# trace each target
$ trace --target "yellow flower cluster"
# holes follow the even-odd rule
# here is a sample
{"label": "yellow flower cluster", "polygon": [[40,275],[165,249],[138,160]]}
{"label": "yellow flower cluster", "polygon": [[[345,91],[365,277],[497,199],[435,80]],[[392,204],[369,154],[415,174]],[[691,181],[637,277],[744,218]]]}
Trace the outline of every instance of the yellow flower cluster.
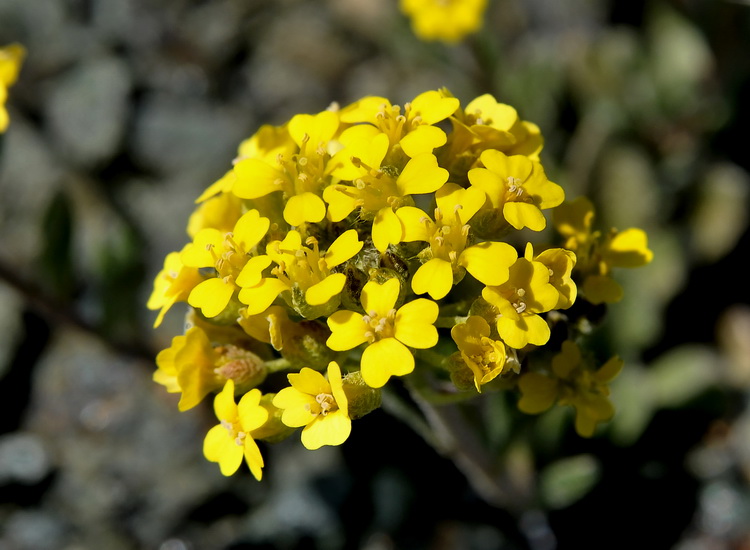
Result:
{"label": "yellow flower cluster", "polygon": [[[367,97],[348,106],[295,116],[283,126],[264,126],[242,144],[232,168],[202,194],[188,224],[189,244],[167,256],[147,306],[159,311],[155,326],[176,302],[189,303],[188,329],[158,356],[154,380],[180,396],[179,410],[191,409],[212,392],[218,424],[206,436],[203,454],[228,476],[237,470],[243,458],[259,480],[264,462],[255,440],[277,441],[300,427],[302,443],[309,449],[344,443],[352,428],[351,421],[379,407],[381,387],[420,368],[453,381],[457,391],[480,392],[499,378],[504,388],[520,387],[520,409],[535,414],[558,402],[578,409],[577,431],[586,436],[611,413],[605,386],[618,370],[607,365],[595,372],[576,352],[573,306],[580,294],[593,303],[615,299],[610,268],[639,266],[651,260],[644,233],[633,229],[603,237],[591,229],[593,211],[589,202],[565,203],[563,188],[549,180],[538,158],[543,142],[537,126],[521,119],[515,109],[486,94],[463,106],[447,90],[427,91],[401,107],[381,97]],[[545,211],[554,209],[556,227],[565,240],[564,247],[524,244],[520,239],[546,228]],[[548,372],[527,359],[548,343],[561,352]],[[551,324],[569,327],[562,344],[551,342]]]}
{"label": "yellow flower cluster", "polygon": [[0,48],[0,133],[5,132],[9,123],[9,117],[5,105],[8,88],[16,82],[20,69],[22,63],[26,53],[24,47],[16,43]]}

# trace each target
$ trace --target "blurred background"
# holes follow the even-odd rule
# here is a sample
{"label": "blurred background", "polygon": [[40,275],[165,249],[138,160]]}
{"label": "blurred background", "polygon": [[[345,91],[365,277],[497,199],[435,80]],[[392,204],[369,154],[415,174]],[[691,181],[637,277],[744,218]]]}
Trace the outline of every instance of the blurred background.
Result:
{"label": "blurred background", "polygon": [[[0,0],[0,45],[19,41],[29,50],[19,80],[9,93],[10,126],[0,142],[0,550],[148,549],[171,550],[250,548],[309,549],[555,549],[596,545],[602,548],[750,549],[750,314],[747,270],[750,179],[750,4],[744,0],[490,0],[483,30],[456,46],[419,42],[393,0]],[[261,484],[245,470],[228,479],[202,457],[202,438],[215,419],[209,404],[179,414],[175,398],[151,381],[154,355],[182,330],[182,310],[176,306],[157,331],[145,303],[165,255],[186,243],[185,226],[195,198],[229,168],[239,142],[265,123],[281,124],[297,113],[312,113],[368,95],[382,95],[401,105],[423,91],[446,86],[464,103],[488,91],[540,126],[547,141],[541,156],[547,172],[572,198],[584,194],[597,203],[599,227],[642,227],[656,258],[645,268],[616,275],[626,289],[624,302],[611,306],[596,339],[604,355],[620,353],[627,365],[612,387],[617,416],[590,441],[576,436],[566,407],[531,418],[515,411],[515,394],[488,399],[478,410],[495,457],[492,480],[439,438],[439,426],[457,412],[438,408],[427,419],[438,435],[418,434],[385,408],[356,422],[351,438],[342,447],[306,452],[296,438],[262,447],[267,464]]]}

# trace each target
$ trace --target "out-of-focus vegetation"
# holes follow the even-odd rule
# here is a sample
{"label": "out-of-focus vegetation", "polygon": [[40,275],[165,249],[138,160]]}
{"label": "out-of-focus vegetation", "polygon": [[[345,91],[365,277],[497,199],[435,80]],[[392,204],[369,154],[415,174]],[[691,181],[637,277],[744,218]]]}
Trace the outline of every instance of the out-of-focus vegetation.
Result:
{"label": "out-of-focus vegetation", "polygon": [[[0,548],[346,548],[567,548],[591,542],[606,548],[744,548],[750,545],[750,312],[745,280],[750,182],[746,132],[750,115],[750,4],[718,0],[582,1],[490,0],[483,29],[456,46],[419,42],[392,0],[221,0],[210,2],[180,0],[4,0],[0,5],[0,45],[18,41],[28,52],[20,77],[9,94],[10,127],[0,138],[0,370]],[[365,95],[383,95],[398,103],[443,85],[464,102],[488,91],[540,126],[547,140],[541,156],[547,172],[572,198],[584,194],[595,200],[600,226],[646,228],[655,260],[645,269],[617,273],[628,299],[609,307],[593,338],[603,357],[618,353],[627,365],[612,386],[617,416],[590,441],[575,435],[571,411],[559,408],[534,418],[516,412],[516,397],[486,399],[471,421],[486,423],[485,456],[469,452],[472,442],[452,438],[466,411],[458,406],[425,406],[410,427],[382,411],[366,416],[344,447],[306,452],[294,440],[264,448],[270,463],[260,485],[247,473],[226,479],[201,456],[200,441],[214,419],[209,406],[180,415],[171,396],[151,381],[154,354],[179,332],[184,319],[172,311],[157,332],[145,303],[163,258],[185,241],[184,224],[197,196],[229,167],[238,143],[264,123],[281,123],[297,112],[319,112],[334,100],[344,104]],[[383,403],[401,418],[400,399]],[[432,428],[421,436],[412,429],[423,422]]]}

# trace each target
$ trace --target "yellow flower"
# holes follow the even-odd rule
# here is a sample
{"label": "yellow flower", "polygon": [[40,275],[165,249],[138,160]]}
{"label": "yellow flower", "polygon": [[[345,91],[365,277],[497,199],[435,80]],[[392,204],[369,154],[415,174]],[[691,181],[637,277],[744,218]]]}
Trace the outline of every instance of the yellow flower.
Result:
{"label": "yellow flower", "polygon": [[240,466],[243,456],[254,477],[260,481],[262,477],[263,458],[251,432],[262,427],[268,419],[269,415],[267,409],[260,405],[261,393],[259,389],[254,389],[245,394],[236,405],[234,398],[234,382],[228,379],[224,388],[214,399],[214,411],[220,423],[209,430],[204,440],[203,451],[207,460],[219,463],[221,473],[226,476],[234,474]]}
{"label": "yellow flower", "polygon": [[552,372],[548,375],[535,372],[525,373],[519,380],[519,388],[522,393],[518,406],[521,411],[531,414],[538,414],[550,408],[556,401],[562,405],[572,405],[576,411],[575,429],[582,437],[592,437],[597,423],[611,419],[615,411],[608,398],[609,392],[608,383],[616,377],[624,364],[618,357],[613,357],[597,370],[590,369],[583,361],[579,347],[573,341],[564,341],[561,352],[552,359]]}
{"label": "yellow flower", "polygon": [[438,315],[438,307],[436,303],[426,299],[416,299],[395,310],[400,290],[400,283],[396,278],[388,280],[381,285],[374,281],[368,282],[361,291],[361,303],[366,315],[348,310],[339,310],[332,314],[327,321],[332,333],[325,344],[334,351],[344,351],[368,342],[361,359],[361,372],[366,385],[375,388],[383,387],[391,376],[399,376],[411,373],[414,368],[414,359],[407,346],[419,349],[426,349],[434,346],[438,340],[438,333],[433,325]]}
{"label": "yellow flower", "polygon": [[372,96],[366,97],[341,110],[340,115],[342,122],[356,125],[343,132],[341,137],[342,143],[369,138],[381,133],[388,137],[388,147],[387,164],[403,164],[397,161],[402,150],[410,159],[424,153],[429,153],[446,143],[447,137],[443,130],[433,125],[447,118],[454,113],[460,104],[459,100],[437,90],[431,90],[418,95],[414,100],[405,104],[402,113],[399,105],[393,105],[387,98]]}
{"label": "yellow flower", "polygon": [[402,226],[402,235],[400,240],[404,242],[421,241],[430,243],[419,255],[423,262],[412,278],[412,290],[417,294],[428,293],[434,299],[440,299],[446,296],[454,284],[460,282],[466,270],[485,285],[499,285],[507,280],[510,268],[517,256],[515,249],[506,243],[486,242],[466,247],[471,227],[468,222],[485,202],[485,194],[477,188],[464,189],[452,183],[446,183],[435,194],[437,206],[434,221],[417,207],[403,207],[396,211],[396,215]]}
{"label": "yellow flower", "polygon": [[552,309],[566,309],[573,305],[577,296],[577,287],[571,276],[574,267],[576,263],[576,255],[569,250],[558,248],[554,248],[548,249],[533,257],[533,249],[531,243],[528,242],[525,255],[528,260],[535,260],[547,266],[549,273],[549,282],[558,292],[558,302]]}
{"label": "yellow flower", "polygon": [[299,373],[287,375],[291,386],[283,389],[277,393],[273,400],[273,405],[283,410],[282,422],[291,427],[304,427],[301,436],[302,443],[308,450],[314,450],[326,445],[341,445],[351,433],[351,421],[348,411],[348,401],[344,389],[340,368],[336,362],[330,362],[327,373],[328,379],[324,378],[322,374],[310,368],[303,368]]}
{"label": "yellow flower", "polygon": [[553,218],[555,227],[566,239],[564,246],[575,253],[578,259],[575,270],[583,279],[582,292],[588,301],[595,304],[618,302],[623,296],[622,287],[611,277],[612,269],[616,267],[634,268],[649,264],[653,258],[653,253],[648,247],[647,235],[642,229],[630,228],[623,231],[612,230],[603,237],[599,231],[593,231],[594,209],[593,205],[586,197],[580,197],[570,202],[565,202],[555,209]]}
{"label": "yellow flower", "polygon": [[9,123],[9,119],[5,104],[7,96],[7,89],[16,82],[21,66],[26,54],[25,48],[19,44],[14,43],[4,47],[0,48],[0,133],[5,132]]}
{"label": "yellow flower", "polygon": [[[361,250],[363,243],[358,240],[357,232],[352,229],[340,235],[329,247],[325,254],[321,255],[317,240],[310,236],[306,241],[307,246],[303,246],[300,233],[293,230],[288,232],[283,241],[273,241],[266,247],[266,254],[278,265],[271,271],[276,280],[257,287],[243,289],[238,296],[241,301],[248,304],[247,315],[259,313],[281,293],[286,290],[292,291],[292,299],[295,309],[306,318],[318,317],[319,310],[308,311],[305,305],[316,306],[325,305],[342,291],[346,282],[346,276],[342,273],[332,273],[332,269],[349,260]],[[299,292],[304,298],[304,304],[295,303],[295,292]]]}
{"label": "yellow flower", "polygon": [[[187,230],[188,235],[192,238],[202,229],[207,228],[213,228],[225,233],[233,230],[234,226],[243,213],[243,201],[231,193],[225,192],[211,197],[201,202],[196,209],[190,216],[188,221]],[[234,179],[233,173],[229,172],[226,178]]]}
{"label": "yellow flower", "polygon": [[413,31],[420,39],[427,41],[440,41],[452,44],[459,42],[466,36],[479,30],[482,24],[484,12],[487,5],[487,0],[401,0],[400,5],[401,11],[410,18]]}
{"label": "yellow flower", "polygon": [[538,314],[553,309],[558,302],[559,293],[550,282],[549,268],[541,262],[531,260],[526,257],[519,257],[511,267],[508,281],[498,286],[486,286],[481,294],[483,298],[498,309],[500,313],[496,322],[498,333],[511,348],[520,349],[528,344],[543,345],[549,340],[550,332],[548,324]]}
{"label": "yellow flower", "polygon": [[491,329],[486,320],[479,316],[469,316],[466,322],[455,325],[451,330],[451,336],[458,346],[461,357],[466,365],[470,368],[474,376],[474,381],[477,391],[481,393],[481,386],[491,381],[500,375],[512,369],[517,372],[518,363],[506,361],[506,350],[502,341],[490,339]]}
{"label": "yellow flower", "polygon": [[184,266],[180,258],[181,253],[173,252],[166,256],[163,269],[157,275],[154,282],[154,287],[146,306],[152,310],[160,310],[154,323],[154,329],[160,325],[167,311],[178,301],[185,301],[194,287],[204,279],[199,274],[198,269]]}
{"label": "yellow flower", "polygon": [[158,367],[153,376],[154,381],[166,387],[169,393],[183,393],[177,407],[182,411],[187,410],[199,404],[207,394],[222,387],[229,378],[239,386],[251,387],[262,382],[266,374],[263,360],[251,352],[230,344],[213,347],[206,333],[198,327],[191,327],[184,335],[174,337],[171,346],[158,354],[156,360]]}
{"label": "yellow flower", "polygon": [[193,242],[182,251],[180,258],[185,266],[199,268],[214,267],[218,276],[206,279],[193,288],[188,297],[188,303],[192,306],[201,309],[203,314],[209,318],[216,317],[226,308],[235,292],[240,287],[258,285],[262,278],[261,271],[270,265],[271,261],[267,256],[251,256],[254,249],[267,232],[270,224],[268,219],[260,216],[257,210],[250,210],[237,221],[232,232],[224,233],[214,228],[204,228],[195,235]]}
{"label": "yellow flower", "polygon": [[327,186],[322,196],[329,205],[329,218],[334,222],[341,221],[359,207],[361,219],[373,219],[372,234],[373,243],[380,252],[384,252],[390,244],[399,243],[402,228],[393,210],[406,202],[406,196],[434,192],[447,181],[448,171],[438,166],[436,157],[430,153],[422,153],[409,160],[399,173],[394,167],[382,167],[381,163],[388,149],[388,140],[384,134],[379,133],[371,138],[354,141],[347,145],[336,159],[332,175],[342,180],[352,181],[351,185],[340,183]]}
{"label": "yellow flower", "polygon": [[485,167],[472,169],[467,174],[472,185],[481,189],[486,193],[492,208],[501,212],[505,220],[516,229],[527,227],[535,231],[540,231],[546,227],[546,220],[541,210],[556,207],[564,201],[564,192],[560,186],[548,180],[540,163],[521,155],[508,156],[498,150],[486,150],[480,155],[480,160]]}
{"label": "yellow flower", "polygon": [[297,115],[291,119],[288,126],[289,134],[298,148],[296,154],[286,155],[280,153],[274,161],[253,157],[240,160],[233,168],[237,178],[233,186],[233,191],[237,196],[247,199],[254,199],[282,190],[285,203],[283,214],[285,222],[293,226],[298,226],[305,222],[317,223],[324,219],[326,212],[325,204],[319,195],[327,181],[331,142],[337,132],[339,125],[339,118],[337,113],[330,111],[324,111],[316,115]]}

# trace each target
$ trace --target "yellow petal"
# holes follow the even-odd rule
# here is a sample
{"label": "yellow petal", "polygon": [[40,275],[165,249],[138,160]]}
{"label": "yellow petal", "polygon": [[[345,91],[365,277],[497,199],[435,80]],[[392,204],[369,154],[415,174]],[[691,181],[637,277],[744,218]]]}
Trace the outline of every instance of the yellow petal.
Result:
{"label": "yellow petal", "polygon": [[247,252],[258,244],[265,235],[270,226],[270,219],[261,216],[257,210],[253,209],[241,216],[234,227],[233,236],[234,240]]}
{"label": "yellow petal", "polygon": [[223,279],[219,278],[212,278],[204,281],[197,285],[190,293],[188,299],[188,303],[192,306],[200,309],[205,317],[210,318],[216,317],[225,309],[231,298],[235,288],[232,283],[225,283]]}
{"label": "yellow petal", "polygon": [[631,228],[618,233],[611,241],[608,246],[603,252],[606,261],[613,267],[622,267],[633,268],[642,266],[649,263],[653,258],[653,253],[648,247],[646,234],[643,230],[635,228]]}
{"label": "yellow petal", "polygon": [[475,168],[468,171],[468,178],[472,186],[483,191],[490,200],[493,208],[500,208],[504,202],[505,188],[505,180],[502,180],[500,176],[486,168]]}
{"label": "yellow petal", "polygon": [[453,285],[453,270],[450,262],[444,260],[439,258],[433,258],[418,268],[412,279],[412,290],[417,294],[421,294],[428,293],[434,299],[440,299],[446,296],[450,291]]}
{"label": "yellow petal", "polygon": [[234,171],[237,176],[231,191],[240,198],[249,199],[255,199],[276,191],[280,191],[284,189],[284,183],[286,183],[286,177],[284,173],[265,162],[257,158],[241,159],[234,167]]}
{"label": "yellow petal", "polygon": [[293,388],[300,392],[310,395],[315,396],[322,393],[330,393],[331,389],[329,384],[323,375],[319,372],[308,367],[304,367],[297,373],[292,373],[287,376],[289,381]]}
{"label": "yellow petal", "polygon": [[438,340],[437,330],[433,325],[437,318],[439,313],[438,305],[433,301],[425,299],[417,299],[403,305],[396,313],[394,338],[411,347],[421,349],[427,349],[436,345]]}
{"label": "yellow petal", "polygon": [[437,207],[442,211],[443,219],[451,223],[449,220],[456,220],[457,224],[462,225],[468,222],[486,201],[486,194],[481,190],[475,187],[465,189],[456,184],[448,182],[435,192],[435,196]]}
{"label": "yellow petal", "polygon": [[594,378],[601,383],[606,383],[612,381],[620,372],[624,364],[623,360],[616,356],[610,359],[594,373]]}
{"label": "yellow petal", "polygon": [[231,422],[236,421],[237,413],[236,404],[234,398],[234,392],[235,388],[233,379],[228,379],[225,383],[224,388],[214,397],[214,410],[216,417],[220,420],[225,420]]}
{"label": "yellow petal", "polygon": [[244,438],[244,454],[245,460],[253,476],[259,481],[262,479],[262,468],[264,465],[263,459],[257,444],[249,434]]}
{"label": "yellow petal", "polygon": [[342,444],[349,437],[351,430],[351,420],[342,410],[337,410],[324,416],[320,415],[311,423],[304,428],[301,435],[301,440],[304,446],[309,450],[315,450],[325,445],[330,445],[334,446]]}
{"label": "yellow petal", "polygon": [[289,132],[297,145],[301,148],[309,145],[313,148],[317,148],[321,142],[326,143],[334,136],[339,124],[339,118],[337,113],[332,111],[323,111],[315,115],[304,114],[295,115],[289,122],[288,126]]}
{"label": "yellow petal", "polygon": [[363,242],[359,241],[357,231],[353,229],[350,229],[341,234],[329,247],[324,256],[326,266],[330,269],[343,263],[359,253],[363,246]]}
{"label": "yellow petal", "polygon": [[414,368],[414,359],[408,348],[394,338],[386,338],[368,346],[362,354],[361,363],[361,373],[366,384],[373,388],[379,388],[385,385],[391,376],[399,376],[411,373]]}
{"label": "yellow petal", "polygon": [[315,419],[315,415],[311,412],[313,407],[317,405],[314,396],[300,391],[292,387],[286,387],[281,390],[274,396],[273,405],[278,408],[283,409],[281,420],[287,426],[295,428],[307,425]]}
{"label": "yellow petal", "polygon": [[243,447],[239,446],[230,438],[226,429],[222,425],[217,425],[210,429],[204,441],[203,452],[208,461],[219,463],[221,473],[225,476],[230,476],[237,471],[242,461],[243,455]]}
{"label": "yellow petal", "polygon": [[421,123],[430,125],[441,121],[453,114],[459,108],[460,104],[458,98],[448,97],[444,97],[440,91],[435,90],[431,90],[420,94],[410,103],[411,107],[409,114],[410,120],[417,116],[421,117]]}
{"label": "yellow petal", "polygon": [[346,275],[342,273],[336,273],[326,277],[320,282],[307,289],[305,296],[306,301],[310,305],[322,305],[326,303],[335,296],[341,293],[346,283]]}
{"label": "yellow petal", "polygon": [[497,321],[497,329],[499,334],[508,346],[517,349],[521,349],[530,343],[536,345],[543,345],[549,340],[550,334],[550,330],[548,325],[539,315],[521,315],[516,321],[506,316],[501,316]]}
{"label": "yellow petal", "polygon": [[546,219],[538,207],[533,204],[521,202],[506,202],[503,207],[503,216],[513,227],[519,230],[527,227],[534,231],[542,231],[546,226]]}
{"label": "yellow petal", "polygon": [[323,198],[328,204],[328,215],[331,221],[336,222],[342,221],[345,218],[357,207],[358,202],[358,193],[356,188],[349,186],[334,184],[325,188],[323,192]]}
{"label": "yellow petal", "polygon": [[283,215],[286,222],[293,226],[299,226],[305,222],[318,223],[324,219],[326,212],[326,208],[325,204],[321,198],[313,193],[308,192],[303,193],[290,197],[284,209]]}
{"label": "yellow petal", "polygon": [[493,242],[485,242],[470,247],[464,250],[459,258],[459,265],[465,267],[470,274],[485,285],[497,286],[506,282],[509,278],[509,268],[517,260],[517,251],[507,243]]}
{"label": "yellow petal", "polygon": [[520,377],[518,384],[522,396],[518,403],[519,410],[528,414],[538,414],[550,408],[556,402],[558,391],[558,381],[538,373],[526,373]]}
{"label": "yellow petal", "polygon": [[400,242],[402,232],[402,228],[400,220],[393,211],[391,207],[386,207],[380,209],[377,213],[373,222],[372,231],[372,241],[379,252],[385,252],[389,244],[396,244]]}
{"label": "yellow petal", "polygon": [[261,313],[269,307],[280,293],[290,289],[285,283],[278,279],[272,277],[263,279],[257,286],[241,288],[238,297],[241,302],[247,305],[247,315],[253,315]]}
{"label": "yellow petal", "polygon": [[[204,228],[197,233],[192,243],[188,244],[181,252],[179,258],[183,265],[196,268],[205,267],[213,267],[216,262],[216,255],[220,255],[223,251],[224,234],[213,228]],[[214,254],[210,253],[213,248]]]}
{"label": "yellow petal", "polygon": [[406,206],[398,209],[395,214],[401,222],[402,228],[401,242],[423,241],[428,242],[434,230],[434,223],[426,213],[420,209],[415,207]]}
{"label": "yellow petal", "polygon": [[262,395],[259,389],[255,388],[247,392],[240,400],[237,407],[240,423],[244,432],[248,433],[262,426],[268,419],[268,411],[260,405]]}
{"label": "yellow petal", "polygon": [[331,387],[331,391],[338,407],[344,414],[348,416],[348,400],[343,388],[343,381],[340,367],[335,361],[331,361],[328,366],[327,373],[328,377],[328,381]]}
{"label": "yellow petal", "polygon": [[397,180],[397,186],[402,195],[430,193],[435,191],[441,187],[448,179],[449,174],[447,170],[438,166],[437,160],[435,156],[429,153],[425,153],[412,158],[406,165]]}
{"label": "yellow petal", "polygon": [[264,255],[250,258],[242,269],[236,280],[237,285],[241,287],[258,285],[261,281],[262,277],[262,271],[271,264],[271,257]]}
{"label": "yellow petal", "polygon": [[351,349],[363,343],[367,340],[365,333],[369,328],[364,322],[361,314],[347,310],[340,310],[335,312],[328,318],[327,323],[332,332],[331,336],[327,339],[326,344],[329,348],[335,351],[343,351]]}
{"label": "yellow petal", "polygon": [[394,308],[399,296],[400,290],[400,283],[398,279],[392,278],[381,284],[374,281],[370,281],[363,287],[360,298],[362,307],[368,315],[376,314],[381,317],[386,317],[392,308]]}
{"label": "yellow petal", "polygon": [[401,139],[400,144],[404,152],[411,158],[413,158],[421,154],[430,153],[436,148],[444,145],[447,141],[447,136],[443,130],[435,126],[420,125]]}
{"label": "yellow petal", "polygon": [[593,275],[585,278],[582,290],[587,300],[594,304],[609,303],[614,303],[621,300],[624,293],[621,286],[609,276],[603,276]]}

